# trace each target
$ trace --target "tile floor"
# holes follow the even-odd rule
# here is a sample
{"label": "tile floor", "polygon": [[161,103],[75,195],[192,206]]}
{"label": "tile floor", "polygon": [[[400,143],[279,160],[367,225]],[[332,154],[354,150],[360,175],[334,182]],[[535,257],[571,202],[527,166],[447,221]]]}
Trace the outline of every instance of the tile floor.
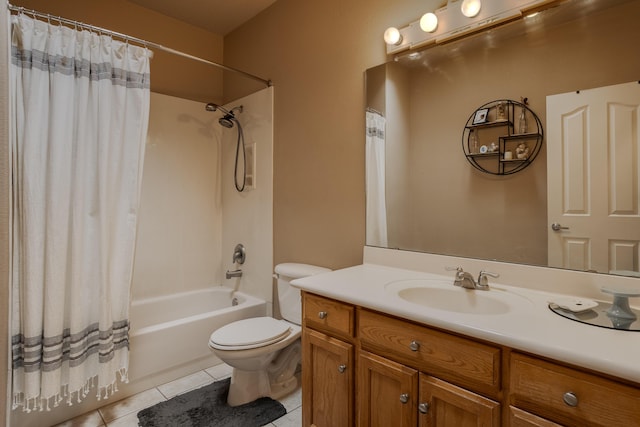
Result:
{"label": "tile floor", "polygon": [[[222,364],[206,369],[176,380],[145,391],[105,406],[96,410],[59,424],[54,427],[138,427],[137,412],[162,401],[167,400],[177,395],[203,386],[218,380],[230,377],[232,368],[226,364]],[[267,426],[273,427],[301,427],[301,388],[280,400],[288,413]]]}

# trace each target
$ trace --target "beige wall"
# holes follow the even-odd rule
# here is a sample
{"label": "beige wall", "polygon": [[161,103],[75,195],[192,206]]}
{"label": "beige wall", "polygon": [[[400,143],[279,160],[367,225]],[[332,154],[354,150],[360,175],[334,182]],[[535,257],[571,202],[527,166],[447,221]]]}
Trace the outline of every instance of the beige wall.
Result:
{"label": "beige wall", "polygon": [[[364,192],[364,70],[385,61],[386,57],[382,34],[387,26],[404,25],[416,19],[425,11],[443,5],[441,0],[412,0],[394,1],[372,0],[336,0],[314,1],[280,0],[248,23],[225,37],[225,64],[272,79],[275,86],[274,133],[274,263],[291,261],[312,263],[335,268],[361,263],[365,235]],[[241,96],[246,88],[236,79],[225,80],[225,98],[232,99]]]}
{"label": "beige wall", "polygon": [[[71,19],[76,20],[149,41],[215,62],[221,63],[223,59],[223,37],[139,6],[125,0],[66,0],[62,1],[40,0],[13,0],[12,4]],[[215,102],[219,104],[223,102],[222,84],[223,74],[218,68],[166,53],[157,49],[152,49],[155,53],[151,63],[151,90],[155,92],[205,102]]]}

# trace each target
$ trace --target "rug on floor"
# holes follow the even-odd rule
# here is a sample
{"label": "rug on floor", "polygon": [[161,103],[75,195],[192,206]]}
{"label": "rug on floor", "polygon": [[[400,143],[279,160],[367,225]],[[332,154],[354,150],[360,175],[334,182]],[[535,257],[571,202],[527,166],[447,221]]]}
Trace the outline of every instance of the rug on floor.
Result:
{"label": "rug on floor", "polygon": [[243,405],[232,407],[226,403],[231,378],[228,378],[189,392],[182,394],[138,412],[139,425],[143,427],[170,427],[174,426],[189,427],[256,427],[265,425],[286,414],[286,410],[281,403],[270,398],[264,397]]}

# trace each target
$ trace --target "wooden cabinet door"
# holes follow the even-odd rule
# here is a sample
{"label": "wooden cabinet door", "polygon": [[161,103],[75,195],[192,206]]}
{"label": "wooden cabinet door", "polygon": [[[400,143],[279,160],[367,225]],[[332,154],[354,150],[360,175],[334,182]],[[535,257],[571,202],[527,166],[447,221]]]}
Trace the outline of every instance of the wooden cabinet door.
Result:
{"label": "wooden cabinet door", "polygon": [[508,427],[561,427],[561,425],[548,420],[544,419],[532,414],[527,412],[511,406],[509,409],[509,422]]}
{"label": "wooden cabinet door", "polygon": [[415,427],[417,423],[418,372],[413,369],[365,351],[360,351],[358,359],[358,384],[357,388],[358,406],[357,425],[364,427],[387,427],[391,426],[398,427]]}
{"label": "wooden cabinet door", "polygon": [[420,374],[420,427],[487,427],[500,425],[500,404],[484,397],[431,376]]}
{"label": "wooden cabinet door", "polygon": [[353,345],[312,330],[305,329],[302,336],[303,354],[302,378],[303,384],[303,426],[330,427],[351,427],[354,423],[354,380],[355,370]]}

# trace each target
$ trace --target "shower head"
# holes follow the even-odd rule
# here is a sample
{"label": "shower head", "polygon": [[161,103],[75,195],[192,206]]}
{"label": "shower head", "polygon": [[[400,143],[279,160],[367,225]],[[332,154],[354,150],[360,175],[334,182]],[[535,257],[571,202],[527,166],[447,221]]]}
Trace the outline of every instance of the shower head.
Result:
{"label": "shower head", "polygon": [[243,106],[241,105],[234,107],[230,110],[226,110],[225,108],[218,105],[214,103],[208,103],[205,107],[206,111],[212,112],[220,110],[225,116],[219,119],[219,124],[226,128],[232,128],[234,125],[233,121],[236,120],[234,112],[237,111],[241,113],[243,110]]}
{"label": "shower head", "polygon": [[232,128],[234,125],[233,120],[235,120],[235,116],[231,113],[227,114],[223,117],[219,119],[219,124],[226,128]]}

